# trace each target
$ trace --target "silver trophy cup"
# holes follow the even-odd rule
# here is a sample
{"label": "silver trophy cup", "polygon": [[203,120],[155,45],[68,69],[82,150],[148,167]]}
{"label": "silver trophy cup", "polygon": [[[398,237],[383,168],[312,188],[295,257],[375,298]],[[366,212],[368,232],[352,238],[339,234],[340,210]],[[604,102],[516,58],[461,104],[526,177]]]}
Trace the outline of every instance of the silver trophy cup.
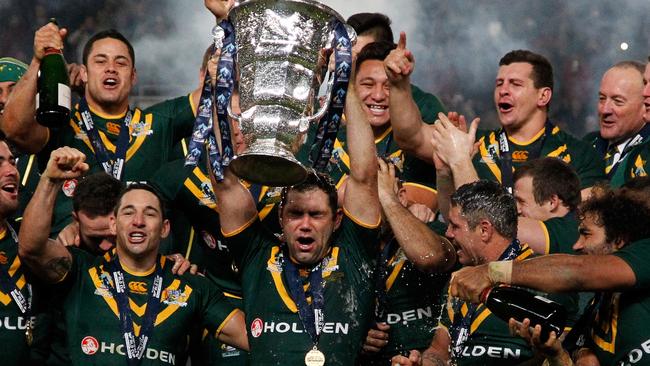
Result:
{"label": "silver trophy cup", "polygon": [[230,168],[234,174],[250,182],[273,186],[286,186],[298,183],[305,179],[307,171],[293,156],[305,141],[307,130],[311,122],[319,120],[325,113],[331,96],[331,77],[324,106],[315,111],[316,100],[327,66],[323,51],[330,48],[334,33],[332,19],[344,22],[340,15],[325,5],[309,0],[250,0],[242,3],[231,10],[230,19],[236,31],[237,61],[241,115],[231,116],[240,122],[242,133],[248,148],[244,153],[238,154],[230,164]]}

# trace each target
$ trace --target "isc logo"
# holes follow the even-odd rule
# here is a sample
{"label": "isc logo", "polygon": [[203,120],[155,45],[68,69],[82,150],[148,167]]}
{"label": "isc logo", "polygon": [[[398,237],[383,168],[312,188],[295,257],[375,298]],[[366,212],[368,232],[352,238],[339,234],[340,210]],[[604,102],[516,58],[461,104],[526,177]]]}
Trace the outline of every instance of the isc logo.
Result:
{"label": "isc logo", "polygon": [[147,292],[147,284],[144,282],[137,282],[133,281],[128,283],[128,286],[131,292],[142,294],[146,294]]}

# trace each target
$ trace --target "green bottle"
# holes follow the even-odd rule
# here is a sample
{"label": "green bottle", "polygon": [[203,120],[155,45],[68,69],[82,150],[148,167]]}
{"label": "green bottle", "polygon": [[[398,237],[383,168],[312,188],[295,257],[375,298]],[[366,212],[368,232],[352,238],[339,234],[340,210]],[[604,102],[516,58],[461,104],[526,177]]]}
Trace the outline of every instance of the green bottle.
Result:
{"label": "green bottle", "polygon": [[[69,78],[64,57],[61,49],[47,48],[45,51],[45,55],[41,61],[37,82],[37,87],[38,93],[36,97],[36,119],[38,123],[47,127],[60,127],[68,121],[70,113],[71,103],[71,90],[69,86]],[[57,24],[55,19],[50,19],[50,22]]]}

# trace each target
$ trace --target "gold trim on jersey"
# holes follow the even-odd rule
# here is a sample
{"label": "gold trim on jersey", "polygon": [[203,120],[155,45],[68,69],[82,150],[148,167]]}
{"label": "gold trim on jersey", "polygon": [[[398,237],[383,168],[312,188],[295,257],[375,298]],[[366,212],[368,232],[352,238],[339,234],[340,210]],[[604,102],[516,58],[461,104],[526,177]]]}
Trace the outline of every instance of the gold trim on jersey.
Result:
{"label": "gold trim on jersey", "polygon": [[[282,269],[280,264],[277,259],[280,252],[280,246],[273,246],[270,252],[270,256],[267,262],[267,269],[270,273],[277,292],[280,297],[289,310],[294,313],[298,312],[297,306],[289,294],[284,284],[282,277]],[[330,252],[324,260],[325,266],[322,272],[323,281],[330,276],[332,272],[336,271],[338,268],[339,247],[336,246],[331,248]],[[289,258],[284,258],[284,260],[292,260]],[[310,297],[306,300],[310,303]]]}
{"label": "gold trim on jersey", "polygon": [[355,223],[360,226],[365,227],[363,228],[373,229],[378,228],[381,223],[381,218],[380,214],[379,216],[376,223],[365,223],[361,221],[355,217],[344,207],[343,206],[343,211],[346,216]]}
{"label": "gold trim on jersey", "polygon": [[35,154],[31,154],[30,156],[29,154],[29,159],[26,167],[25,170],[22,175],[22,179],[21,184],[22,186],[26,186],[28,179],[30,175],[31,168],[33,164],[35,156]]}
{"label": "gold trim on jersey", "polygon": [[[19,256],[16,256],[10,267],[8,271],[10,277],[14,277],[21,265],[21,262]],[[6,306],[13,301],[10,295],[5,293],[0,290],[0,303]],[[24,274],[21,274],[17,281],[16,280],[16,285],[19,290],[22,290],[27,283]],[[7,232],[6,227],[0,235],[0,241],[5,237]]]}
{"label": "gold trim on jersey", "polygon": [[193,243],[195,232],[194,227],[192,226],[190,226],[190,233],[188,242],[187,246],[187,250],[185,254],[185,258],[190,258],[190,254],[192,250]]}
{"label": "gold trim on jersey", "polygon": [[550,237],[547,226],[546,225],[543,221],[538,221],[542,229],[544,235],[545,245],[545,252],[542,254],[549,254],[550,252]]}
{"label": "gold trim on jersey", "polygon": [[231,311],[231,312],[218,327],[215,332],[215,337],[219,337],[218,336],[226,325],[231,319],[233,317],[239,312],[241,311],[241,310],[237,308]]}
{"label": "gold trim on jersey", "polygon": [[231,232],[227,233],[223,231],[223,227],[221,230],[222,235],[226,238],[234,236],[240,233],[254,223],[258,218],[256,214],[255,216],[251,217],[251,219],[239,228]]}
{"label": "gold trim on jersey", "polygon": [[615,352],[615,345],[616,341],[620,301],[620,293],[616,293],[612,295],[609,314],[600,314],[601,308],[599,311],[594,327],[600,327],[600,328],[604,334],[601,335],[605,336],[609,335],[611,339],[609,342],[607,341],[593,330],[592,331],[592,338],[595,344],[604,351],[614,354]]}
{"label": "gold trim on jersey", "polygon": [[402,248],[398,248],[398,249],[391,259],[389,261],[387,265],[389,266],[393,265],[393,268],[389,276],[387,277],[385,285],[388,292],[391,289],[398,275],[402,269],[406,262],[406,258],[401,249]]}
{"label": "gold trim on jersey", "polygon": [[[132,138],[133,126],[140,122],[142,111],[136,107],[129,129],[129,143],[130,145],[127,151],[125,159],[129,161],[133,155],[137,152],[145,140],[152,130],[153,115],[149,113],[145,115],[145,126],[143,132],[139,134],[134,141]],[[81,139],[88,148],[94,153],[94,149],[87,136],[79,127],[75,119],[71,118],[70,120],[70,124],[76,136],[82,136]],[[116,147],[108,138],[104,132],[98,129],[97,130],[99,136],[107,150],[115,154]],[[81,115],[79,111],[76,111],[74,116],[77,120],[81,120]]]}
{"label": "gold trim on jersey", "polygon": [[[195,182],[191,178],[191,176],[186,178],[183,184],[199,201],[201,203],[216,212],[217,210],[217,206],[216,202],[212,199],[206,198],[206,194],[203,192],[201,188],[197,186]],[[195,167],[192,172],[193,175],[202,182],[209,182],[209,178],[203,173],[199,167]],[[212,191],[212,188],[209,189]]]}
{"label": "gold trim on jersey", "polygon": [[533,137],[526,141],[519,141],[513,137],[509,136],[508,135],[508,140],[519,146],[527,146],[533,143],[537,140],[544,134],[545,130],[545,125],[540,131],[536,133]]}

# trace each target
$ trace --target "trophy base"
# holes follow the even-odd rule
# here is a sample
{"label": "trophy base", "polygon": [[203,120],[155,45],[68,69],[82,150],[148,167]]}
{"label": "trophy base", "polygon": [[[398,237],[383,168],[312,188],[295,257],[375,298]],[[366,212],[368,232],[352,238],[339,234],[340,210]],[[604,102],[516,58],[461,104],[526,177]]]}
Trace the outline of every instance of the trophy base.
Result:
{"label": "trophy base", "polygon": [[280,156],[269,154],[252,153],[238,156],[231,161],[229,165],[229,169],[240,178],[252,183],[275,187],[291,186],[300,183],[305,180],[307,176],[307,169],[295,159],[285,156]]}

